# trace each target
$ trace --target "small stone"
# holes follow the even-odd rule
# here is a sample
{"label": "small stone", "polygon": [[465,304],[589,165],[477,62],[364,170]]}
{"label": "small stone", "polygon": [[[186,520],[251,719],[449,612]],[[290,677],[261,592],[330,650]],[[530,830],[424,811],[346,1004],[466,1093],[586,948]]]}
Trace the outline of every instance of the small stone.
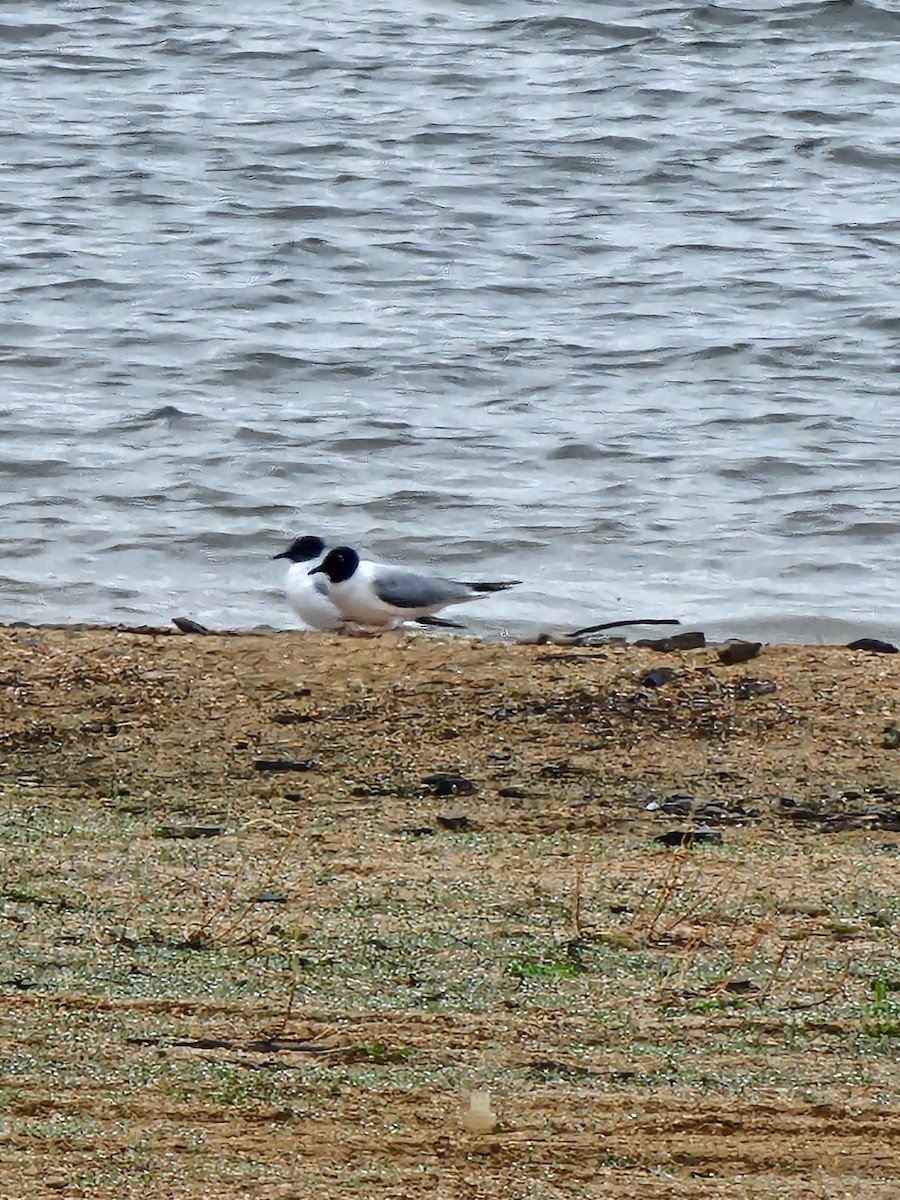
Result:
{"label": "small stone", "polygon": [[215,825],[185,825],[181,826],[165,825],[157,828],[155,832],[157,837],[172,839],[191,839],[210,838],[220,836],[226,832],[226,827]]}
{"label": "small stone", "polygon": [[286,759],[257,759],[254,763],[255,770],[262,772],[305,772],[315,769],[318,764],[316,760],[310,759],[306,760]]}
{"label": "small stone", "polygon": [[720,845],[724,842],[722,836],[718,831],[707,828],[700,828],[693,830],[672,830],[653,839],[655,843],[675,848],[679,847],[691,848],[698,843]]}
{"label": "small stone", "polygon": [[692,813],[695,805],[695,801],[691,796],[673,795],[663,800],[661,807],[662,811],[669,815],[688,816]]}
{"label": "small stone", "polygon": [[265,891],[260,893],[252,898],[254,903],[273,904],[286,904],[289,898],[283,893],[271,891]]}
{"label": "small stone", "polygon": [[439,826],[450,831],[465,831],[473,828],[469,818],[465,815],[438,815],[436,819]]}
{"label": "small stone", "polygon": [[432,836],[435,832],[434,828],[430,826],[409,826],[398,828],[392,831],[395,836],[416,837]]}
{"label": "small stone", "polygon": [[775,681],[764,679],[759,679],[752,677],[745,677],[738,680],[735,684],[735,698],[741,700],[745,700],[774,693],[778,690]]}
{"label": "small stone", "polygon": [[701,631],[688,631],[665,638],[655,639],[641,639],[635,642],[635,646],[646,648],[664,653],[689,650],[704,647],[706,643],[705,634]]}
{"label": "small stone", "polygon": [[475,793],[477,789],[475,784],[460,774],[439,772],[424,777],[422,781],[423,785],[429,788],[435,796],[464,795]]}
{"label": "small stone", "polygon": [[759,655],[761,648],[761,643],[754,643],[738,641],[728,644],[717,651],[718,658],[725,665],[733,665],[745,662]]}
{"label": "small stone", "polygon": [[192,619],[181,617],[172,618],[172,622],[178,630],[184,633],[189,634],[210,635],[212,631]]}
{"label": "small stone", "polygon": [[640,681],[641,686],[657,689],[668,683],[675,677],[676,673],[672,668],[660,667],[646,672],[643,676]]}
{"label": "small stone", "polygon": [[749,979],[742,979],[740,980],[729,980],[725,985],[723,990],[726,992],[739,995],[745,995],[757,993],[761,990],[759,986]]}
{"label": "small stone", "polygon": [[883,738],[883,745],[885,749],[897,749],[900,745],[900,729],[891,724],[885,727]]}

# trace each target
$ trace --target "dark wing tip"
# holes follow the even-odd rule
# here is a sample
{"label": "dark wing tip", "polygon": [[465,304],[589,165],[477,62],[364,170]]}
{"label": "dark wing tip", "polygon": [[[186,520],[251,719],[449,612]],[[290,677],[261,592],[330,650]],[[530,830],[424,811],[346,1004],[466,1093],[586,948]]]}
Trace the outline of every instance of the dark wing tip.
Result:
{"label": "dark wing tip", "polygon": [[506,590],[515,586],[519,585],[524,581],[518,580],[506,580],[502,581],[490,581],[468,582],[463,585],[474,591],[484,593],[492,593]]}

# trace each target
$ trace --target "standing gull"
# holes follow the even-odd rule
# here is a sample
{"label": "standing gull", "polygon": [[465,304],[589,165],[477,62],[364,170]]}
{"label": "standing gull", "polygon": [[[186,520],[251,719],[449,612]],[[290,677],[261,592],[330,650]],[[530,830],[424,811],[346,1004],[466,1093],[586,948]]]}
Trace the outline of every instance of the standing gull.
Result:
{"label": "standing gull", "polygon": [[304,536],[295,539],[287,550],[272,557],[289,560],[285,586],[286,597],[291,607],[300,620],[311,629],[322,631],[337,631],[345,625],[345,618],[330,599],[328,583],[323,575],[310,575],[310,568],[321,563],[327,552],[326,543],[318,536]]}
{"label": "standing gull", "polygon": [[329,551],[325,558],[309,571],[310,578],[327,577],[330,599],[346,620],[369,626],[389,628],[405,620],[424,620],[448,606],[462,603],[514,586],[519,580],[467,583],[423,574],[404,568],[361,559],[355,550],[348,547],[338,547]]}

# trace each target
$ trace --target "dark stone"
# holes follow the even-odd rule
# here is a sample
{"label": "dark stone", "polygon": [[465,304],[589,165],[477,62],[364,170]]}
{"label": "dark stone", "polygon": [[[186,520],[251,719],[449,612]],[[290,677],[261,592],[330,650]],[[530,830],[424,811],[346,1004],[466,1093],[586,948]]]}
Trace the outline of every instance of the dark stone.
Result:
{"label": "dark stone", "polygon": [[869,794],[892,802],[900,799],[900,795],[893,789],[880,785],[870,785],[866,790]]}
{"label": "dark stone", "polygon": [[704,647],[706,643],[705,633],[699,631],[688,631],[665,638],[655,639],[641,639],[635,642],[636,646],[646,648],[665,653],[695,649]]}
{"label": "dark stone", "polygon": [[889,725],[885,727],[883,735],[883,745],[885,749],[897,749],[900,745],[900,729],[893,725]]}
{"label": "dark stone", "polygon": [[172,622],[178,630],[184,633],[192,634],[209,635],[212,631],[192,619],[181,617],[172,618]]}
{"label": "dark stone", "polygon": [[265,891],[252,898],[254,903],[285,904],[288,902],[288,896],[282,893],[271,891]]}
{"label": "dark stone", "polygon": [[759,655],[761,648],[761,643],[739,642],[731,643],[719,649],[717,653],[719,660],[726,666],[734,665],[748,661]]}
{"label": "dark stone", "polygon": [[473,828],[469,818],[465,815],[438,815],[436,819],[438,825],[442,828],[452,831],[462,831],[469,830]]}
{"label": "dark stone", "polygon": [[434,828],[429,826],[411,826],[407,827],[403,827],[393,830],[394,835],[398,836],[417,837],[432,836],[435,832]]}
{"label": "dark stone", "polygon": [[315,722],[316,718],[310,714],[292,713],[283,712],[271,715],[271,720],[275,723],[282,725],[295,725]]}
{"label": "dark stone", "polygon": [[640,681],[641,686],[645,687],[656,688],[662,687],[669,682],[675,677],[676,673],[672,668],[660,667],[646,672]]}
{"label": "dark stone", "polygon": [[112,721],[89,721],[82,725],[80,732],[90,734],[98,734],[105,733],[112,737],[118,735],[118,727],[116,723]]}
{"label": "dark stone", "polygon": [[260,772],[305,772],[315,769],[318,764],[316,760],[310,759],[306,760],[286,759],[256,759],[253,767]]}
{"label": "dark stone", "polygon": [[722,834],[715,830],[703,828],[692,830],[672,830],[653,839],[655,843],[674,848],[678,847],[691,848],[697,844],[708,844],[721,845],[723,841]]}
{"label": "dark stone", "polygon": [[476,793],[476,784],[459,774],[453,773],[434,773],[423,778],[422,783],[431,790],[434,795],[439,797],[453,795],[466,795]]}
{"label": "dark stone", "polygon": [[867,651],[872,653],[889,654],[898,653],[898,647],[888,642],[876,639],[868,638],[860,638],[846,645],[848,649]]}
{"label": "dark stone", "polygon": [[724,991],[732,994],[743,995],[757,993],[761,990],[759,986],[747,979],[729,980],[724,987]]}
{"label": "dark stone", "polygon": [[504,787],[498,790],[498,796],[502,798],[513,799],[526,799],[528,794],[525,790],[517,787],[511,786],[509,787]]}
{"label": "dark stone", "polygon": [[721,806],[713,803],[709,803],[703,805],[697,812],[697,816],[701,817],[705,820],[714,820],[718,821],[727,820],[729,816],[728,811]]}
{"label": "dark stone", "polygon": [[775,681],[750,677],[743,677],[735,683],[735,697],[740,700],[745,700],[774,693],[778,690]]}
{"label": "dark stone", "polygon": [[540,776],[547,778],[563,778],[571,773],[571,768],[568,760],[563,760],[556,762],[549,762],[544,764],[540,770]]}
{"label": "dark stone", "polygon": [[689,816],[692,812],[694,808],[695,802],[693,798],[689,796],[674,795],[665,799],[660,806],[661,811],[668,815],[685,816]]}

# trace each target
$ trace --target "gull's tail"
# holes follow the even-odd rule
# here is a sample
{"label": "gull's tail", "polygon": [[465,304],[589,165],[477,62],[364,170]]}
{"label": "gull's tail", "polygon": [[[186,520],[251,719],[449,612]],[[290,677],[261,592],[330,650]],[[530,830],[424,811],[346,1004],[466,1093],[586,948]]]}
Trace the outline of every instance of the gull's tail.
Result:
{"label": "gull's tail", "polygon": [[480,593],[493,593],[505,590],[523,583],[521,580],[505,580],[503,581],[494,581],[472,582],[467,581],[462,585],[474,591]]}

